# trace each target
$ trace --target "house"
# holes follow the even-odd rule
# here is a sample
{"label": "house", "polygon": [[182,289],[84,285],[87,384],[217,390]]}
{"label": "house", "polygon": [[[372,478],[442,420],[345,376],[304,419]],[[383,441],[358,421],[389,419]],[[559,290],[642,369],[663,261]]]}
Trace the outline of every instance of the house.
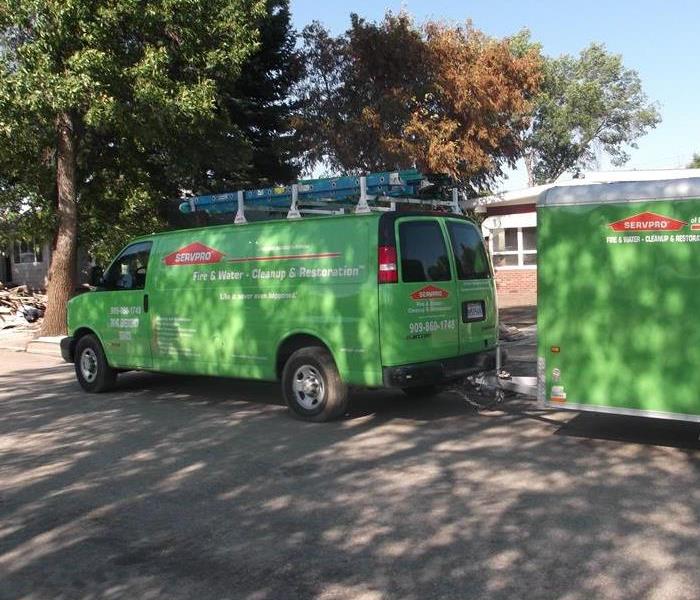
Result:
{"label": "house", "polygon": [[[3,284],[24,285],[36,290],[46,289],[48,273],[52,251],[50,243],[23,239],[13,241],[9,246],[0,252],[0,280]],[[93,263],[85,251],[79,248],[76,264],[76,284],[90,283],[91,274]]]}
{"label": "house", "polygon": [[20,285],[26,285],[37,290],[45,288],[50,256],[50,247],[48,243],[35,242],[31,240],[15,240],[1,253],[0,268],[0,282]]}
{"label": "house", "polygon": [[624,181],[644,181],[693,177],[700,176],[700,169],[660,169],[656,170],[638,170],[583,173],[579,178],[512,191],[507,191],[466,201],[463,206],[483,218],[482,232],[486,241],[494,264],[499,303],[501,307],[533,305],[537,303],[537,225],[536,206],[539,195],[550,188],[560,185],[588,185],[592,183],[606,183]]}

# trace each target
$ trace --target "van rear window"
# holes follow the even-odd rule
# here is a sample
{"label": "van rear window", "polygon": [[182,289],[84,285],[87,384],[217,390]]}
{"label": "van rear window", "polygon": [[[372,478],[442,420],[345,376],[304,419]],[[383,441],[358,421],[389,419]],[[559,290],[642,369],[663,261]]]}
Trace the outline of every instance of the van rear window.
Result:
{"label": "van rear window", "polygon": [[473,279],[481,279],[490,277],[490,269],[484,246],[481,237],[475,228],[468,224],[448,220],[447,224],[457,268],[458,279],[462,280]]}
{"label": "van rear window", "polygon": [[402,281],[407,282],[445,281],[451,279],[448,255],[442,232],[437,221],[408,221],[399,224],[399,235],[401,258]]}

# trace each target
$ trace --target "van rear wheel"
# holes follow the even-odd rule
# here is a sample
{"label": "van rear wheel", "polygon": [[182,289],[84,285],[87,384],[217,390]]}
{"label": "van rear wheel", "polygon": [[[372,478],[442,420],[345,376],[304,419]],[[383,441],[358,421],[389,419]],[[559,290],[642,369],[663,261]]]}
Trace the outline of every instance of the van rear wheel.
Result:
{"label": "van rear wheel", "polygon": [[295,351],[285,364],[282,375],[282,384],[284,396],[290,411],[301,419],[317,422],[322,422],[334,419],[344,414],[348,401],[347,386],[342,382],[333,358],[323,347],[307,347]]}
{"label": "van rear wheel", "polygon": [[76,345],[74,362],[77,380],[83,389],[88,392],[98,393],[107,391],[113,387],[117,376],[117,371],[108,364],[101,344],[95,335],[89,334],[79,339]]}

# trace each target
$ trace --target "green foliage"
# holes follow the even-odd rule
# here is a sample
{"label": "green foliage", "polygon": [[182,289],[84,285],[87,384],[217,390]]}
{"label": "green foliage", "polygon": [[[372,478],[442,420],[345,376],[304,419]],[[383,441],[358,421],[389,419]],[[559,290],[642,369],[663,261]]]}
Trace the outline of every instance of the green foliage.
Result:
{"label": "green foliage", "polygon": [[0,185],[0,250],[5,249],[15,239],[45,239],[55,227],[55,222],[52,204],[45,195],[38,193],[39,185],[17,184],[13,185],[4,180]]}
{"label": "green foliage", "polygon": [[656,108],[644,94],[639,76],[636,71],[625,68],[620,55],[608,53],[603,45],[593,43],[576,58],[569,55],[546,59],[544,66],[544,80],[534,113],[532,127],[526,139],[526,163],[529,168],[532,184],[552,181],[566,171],[578,171],[595,163],[597,149],[604,151],[616,166],[624,164],[629,158],[627,148],[637,148],[635,141],[660,122],[661,118]]}
{"label": "green foliage", "polygon": [[298,151],[298,140],[291,122],[291,114],[295,106],[291,91],[302,75],[303,65],[301,54],[296,49],[297,36],[290,26],[290,14],[287,0],[267,0],[265,17],[259,20],[259,48],[246,62],[239,77],[231,80],[222,88],[223,105],[251,145],[251,155],[247,175],[237,184],[249,187],[291,182],[299,176]]}
{"label": "green foliage", "polygon": [[700,154],[695,153],[692,160],[688,166],[687,168],[696,169],[700,169]]}
{"label": "green foliage", "polygon": [[49,236],[55,224],[56,185],[55,124],[58,113],[70,113],[78,143],[76,184],[81,242],[101,259],[109,256],[130,237],[163,227],[167,203],[185,190],[200,193],[225,190],[250,182],[292,179],[297,173],[291,161],[288,91],[298,70],[287,0],[152,0],[146,3],[131,0],[61,1],[0,0],[0,211],[5,231],[41,227]]}

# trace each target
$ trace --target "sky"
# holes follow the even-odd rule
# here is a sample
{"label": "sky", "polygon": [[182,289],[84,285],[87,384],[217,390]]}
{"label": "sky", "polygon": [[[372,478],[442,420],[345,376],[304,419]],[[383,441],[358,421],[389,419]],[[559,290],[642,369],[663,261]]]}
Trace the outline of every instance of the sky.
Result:
{"label": "sky", "polygon": [[[293,26],[298,30],[316,19],[337,35],[349,28],[349,16],[352,11],[369,20],[380,20],[387,9],[397,12],[404,8],[420,23],[430,18],[460,22],[471,19],[476,27],[493,36],[504,37],[527,27],[531,31],[533,39],[539,41],[546,55],[576,54],[592,42],[603,42],[609,51],[623,55],[624,66],[638,71],[647,97],[656,103],[663,121],[653,130],[638,141],[639,148],[630,150],[631,158],[624,169],[652,169],[685,167],[700,148],[700,0],[620,0],[576,2],[547,0],[493,0],[489,1],[427,0],[381,1],[356,0],[352,3],[291,0]],[[525,174],[522,166],[499,184],[504,189],[517,189],[525,186]],[[604,159],[601,168],[612,168]]]}

